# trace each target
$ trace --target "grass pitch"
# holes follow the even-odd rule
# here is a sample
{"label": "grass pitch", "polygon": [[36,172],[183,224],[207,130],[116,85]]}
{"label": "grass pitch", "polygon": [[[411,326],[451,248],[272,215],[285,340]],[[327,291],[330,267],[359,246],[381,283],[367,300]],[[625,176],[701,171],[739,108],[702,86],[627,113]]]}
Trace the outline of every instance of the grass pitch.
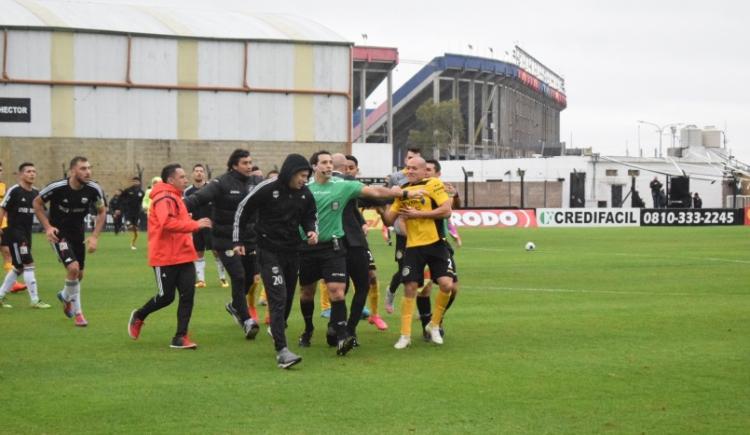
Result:
{"label": "grass pitch", "polygon": [[[175,327],[175,304],[148,317],[140,339],[132,342],[125,333],[129,312],[155,293],[153,272],[146,266],[144,237],[139,240],[139,251],[130,251],[126,235],[101,237],[99,252],[87,258],[86,277],[81,285],[84,310],[90,327],[77,328],[64,317],[54,295],[63,285],[63,270],[41,236],[34,239],[41,299],[53,304],[52,310],[29,310],[26,292],[8,296],[13,309],[0,310],[0,433],[746,433],[750,426],[750,227],[712,228],[535,229],[463,230],[464,246],[456,255],[462,292],[446,318],[446,343],[441,348],[418,340],[416,321],[413,346],[403,352],[391,348],[398,336],[398,314],[384,315],[382,295],[394,269],[393,252],[375,232],[370,237],[381,280],[381,310],[391,329],[380,333],[364,322],[358,330],[362,346],[343,358],[326,346],[323,333],[325,320],[317,318],[313,346],[307,350],[296,347],[296,338],[303,328],[296,302],[288,331],[290,347],[305,358],[301,364],[288,372],[276,368],[271,340],[265,333],[248,342],[223,309],[230,289],[220,289],[211,260],[207,273],[209,288],[198,289],[190,337],[200,345],[197,351],[172,350],[168,346]],[[536,242],[537,251],[525,252],[523,248],[528,239]]]}

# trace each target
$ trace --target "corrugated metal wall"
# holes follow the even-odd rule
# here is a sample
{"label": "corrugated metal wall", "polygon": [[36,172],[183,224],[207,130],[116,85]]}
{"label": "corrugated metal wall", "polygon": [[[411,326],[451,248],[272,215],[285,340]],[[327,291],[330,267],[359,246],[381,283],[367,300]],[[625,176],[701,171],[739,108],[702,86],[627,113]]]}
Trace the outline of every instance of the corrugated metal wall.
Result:
{"label": "corrugated metal wall", "polygon": [[[146,139],[288,141],[347,143],[349,126],[348,97],[340,95],[174,90],[130,89],[100,86],[61,86],[5,84],[0,86],[0,97],[31,98],[32,123],[0,123],[0,136],[19,137],[68,137]],[[241,87],[244,81],[252,88],[283,89],[299,89],[348,93],[350,85],[350,46],[279,42],[250,42],[247,46],[247,74],[243,78],[245,42],[165,38],[140,36],[132,38],[130,76],[131,82],[141,84]],[[7,74],[14,79],[89,81],[124,83],[127,76],[128,38],[124,35],[14,30],[8,30]],[[0,43],[0,60],[4,54]]]}

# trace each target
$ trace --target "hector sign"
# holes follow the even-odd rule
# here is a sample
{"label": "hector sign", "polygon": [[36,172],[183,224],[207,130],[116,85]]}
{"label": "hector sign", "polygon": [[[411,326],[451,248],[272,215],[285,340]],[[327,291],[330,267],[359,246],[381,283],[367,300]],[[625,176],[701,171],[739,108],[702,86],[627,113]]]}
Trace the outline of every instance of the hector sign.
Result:
{"label": "hector sign", "polygon": [[0,98],[0,122],[31,122],[31,115],[30,98]]}
{"label": "hector sign", "polygon": [[534,210],[501,210],[453,210],[451,220],[457,227],[521,227],[525,228],[537,226]]}

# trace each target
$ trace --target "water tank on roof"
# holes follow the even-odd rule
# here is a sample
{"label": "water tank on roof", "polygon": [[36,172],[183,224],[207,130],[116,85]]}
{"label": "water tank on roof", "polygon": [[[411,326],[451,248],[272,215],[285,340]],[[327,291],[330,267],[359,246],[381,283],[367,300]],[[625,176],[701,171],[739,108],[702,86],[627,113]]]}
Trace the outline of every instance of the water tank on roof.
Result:
{"label": "water tank on roof", "polygon": [[681,129],[680,134],[680,147],[685,148],[701,147],[703,142],[702,130],[694,125],[689,125]]}
{"label": "water tank on roof", "polygon": [[721,148],[721,134],[723,133],[714,126],[706,126],[703,130],[702,136],[703,146],[707,148]]}

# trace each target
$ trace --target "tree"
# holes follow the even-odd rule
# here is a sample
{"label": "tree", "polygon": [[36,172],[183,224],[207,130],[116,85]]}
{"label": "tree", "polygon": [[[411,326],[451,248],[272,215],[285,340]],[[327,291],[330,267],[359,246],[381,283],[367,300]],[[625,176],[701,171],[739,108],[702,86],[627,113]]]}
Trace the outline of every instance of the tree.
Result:
{"label": "tree", "polygon": [[431,101],[427,101],[419,107],[416,114],[417,120],[415,129],[410,130],[408,139],[409,145],[421,147],[424,151],[435,149],[447,148],[450,154],[455,154],[456,148],[464,134],[464,123],[458,100],[449,100],[435,104]]}

